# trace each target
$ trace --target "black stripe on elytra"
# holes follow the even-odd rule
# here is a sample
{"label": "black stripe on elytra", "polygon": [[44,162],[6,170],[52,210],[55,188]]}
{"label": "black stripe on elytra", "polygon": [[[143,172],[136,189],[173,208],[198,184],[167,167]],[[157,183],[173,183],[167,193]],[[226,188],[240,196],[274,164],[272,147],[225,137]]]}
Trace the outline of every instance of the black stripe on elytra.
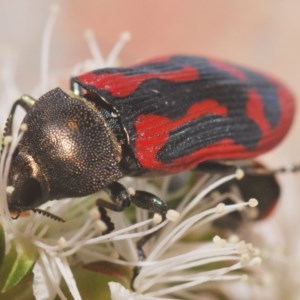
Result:
{"label": "black stripe on elytra", "polygon": [[233,139],[235,143],[245,146],[248,149],[254,149],[261,136],[261,132],[259,128],[252,120],[243,118],[241,119],[236,118],[234,119],[210,114],[188,122],[178,127],[170,132],[170,136],[167,142],[157,153],[157,159],[164,163],[170,163],[174,160],[209,146],[220,141],[225,138]]}
{"label": "black stripe on elytra", "polygon": [[120,73],[126,76],[141,75],[147,74],[162,73],[182,70],[181,69],[188,64],[187,63],[195,67],[192,63],[192,56],[190,61],[186,61],[185,56],[174,56],[163,61],[144,63],[146,64],[137,65],[132,67],[118,68],[108,68],[100,69],[92,71],[95,75],[99,75],[112,74]]}
{"label": "black stripe on elytra", "polygon": [[279,100],[278,89],[275,85],[275,83],[270,82],[270,80],[259,74],[242,67],[238,68],[246,75],[247,81],[251,82],[256,83],[253,87],[258,93],[262,97],[262,101],[264,104],[263,108],[264,114],[268,120],[268,121],[273,128],[278,125],[280,121],[280,104]]}
{"label": "black stripe on elytra", "polygon": [[[201,132],[198,127],[208,127],[211,132],[217,131],[218,138],[232,138],[235,143],[240,144],[249,149],[253,149],[260,138],[260,128],[248,117],[246,109],[249,89],[253,89],[261,96],[264,107],[264,113],[271,126],[276,126],[280,121],[280,114],[277,91],[277,87],[267,79],[260,75],[247,69],[231,65],[245,74],[246,80],[240,80],[228,72],[214,66],[207,58],[175,56],[166,62],[154,63],[123,69],[109,69],[109,72],[128,74],[160,73],[172,70],[178,70],[189,64],[199,71],[199,79],[182,82],[176,82],[163,80],[155,78],[144,80],[135,91],[125,97],[116,97],[106,91],[96,89],[77,80],[80,85],[93,92],[113,105],[120,113],[121,120],[129,135],[132,147],[135,148],[136,129],[135,124],[139,116],[152,114],[167,117],[173,120],[183,117],[193,104],[210,99],[217,101],[220,106],[226,107],[229,115],[221,121],[226,123],[222,128],[214,127],[214,122],[218,122],[220,118],[216,117],[209,122],[201,117],[199,122],[195,121],[196,124],[188,122],[184,128],[174,128],[174,134],[182,130],[188,140],[196,139],[190,144],[194,146],[183,148],[182,152],[176,151],[179,157],[189,154],[211,142],[201,140]],[[171,149],[177,139],[177,135],[173,135],[164,147]],[[248,129],[248,137],[242,138],[238,127]],[[96,72],[103,74],[108,73],[107,68]],[[182,134],[177,142],[182,143]]]}

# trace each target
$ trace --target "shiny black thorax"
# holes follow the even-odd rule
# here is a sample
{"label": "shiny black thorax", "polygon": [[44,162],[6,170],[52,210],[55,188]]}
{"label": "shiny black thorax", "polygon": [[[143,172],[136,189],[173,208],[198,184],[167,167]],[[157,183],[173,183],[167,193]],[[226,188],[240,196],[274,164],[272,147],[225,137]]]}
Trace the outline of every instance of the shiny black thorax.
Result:
{"label": "shiny black thorax", "polygon": [[[127,144],[115,135],[117,128],[112,128],[113,121],[107,121],[109,113],[104,107],[102,111],[94,101],[83,98],[71,97],[57,87],[40,98],[26,115],[23,121],[27,127],[15,153],[12,163],[9,180],[9,185],[14,186],[16,193],[21,190],[23,194],[9,196],[13,199],[19,199],[10,201],[18,210],[18,206],[23,207],[27,200],[32,202],[34,197],[41,203],[34,203],[34,207],[48,200],[84,196],[98,191],[115,181],[124,176],[124,171],[121,166],[122,156],[122,144]],[[106,118],[102,112],[106,111]],[[27,195],[23,192],[25,188]]]}

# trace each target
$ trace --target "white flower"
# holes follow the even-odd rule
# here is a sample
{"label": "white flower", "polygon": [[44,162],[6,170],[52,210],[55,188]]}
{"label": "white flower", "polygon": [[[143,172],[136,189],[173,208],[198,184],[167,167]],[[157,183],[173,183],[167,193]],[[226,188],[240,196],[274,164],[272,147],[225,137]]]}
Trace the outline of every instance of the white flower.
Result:
{"label": "white flower", "polygon": [[[253,199],[245,202],[233,194],[210,194],[222,184],[240,176],[240,172],[223,177],[219,175],[204,175],[196,180],[191,173],[155,180],[124,178],[121,182],[129,188],[149,191],[167,200],[175,210],[169,210],[166,220],[160,223],[156,215],[151,216],[146,212],[139,209],[126,211],[122,213],[108,212],[116,227],[113,232],[103,235],[107,225],[102,222],[98,211],[94,205],[95,199],[108,197],[102,192],[79,199],[68,199],[46,203],[41,208],[65,219],[65,223],[55,221],[38,214],[26,213],[16,220],[11,219],[6,200],[8,194],[14,188],[7,186],[7,177],[12,154],[23,132],[19,136],[5,137],[6,145],[0,163],[0,198],[0,222],[4,231],[7,258],[12,249],[17,252],[14,265],[20,272],[15,272],[13,267],[7,284],[7,289],[19,283],[32,268],[33,272],[32,286],[35,299],[53,299],[57,294],[60,299],[68,299],[68,295],[75,299],[87,299],[93,290],[84,290],[80,284],[96,279],[100,282],[108,280],[112,299],[216,299],[220,296],[238,298],[241,290],[247,291],[253,288],[263,292],[264,286],[259,276],[265,269],[253,268],[261,263],[260,251],[249,243],[241,240],[235,235],[223,238],[216,234],[225,234],[221,229],[213,226],[214,221],[229,213],[249,206],[253,207],[258,203]],[[54,7],[46,25],[42,48],[41,73],[41,81],[34,90],[33,94],[43,94],[55,81],[59,83],[58,73],[67,77],[97,68],[114,65],[120,50],[130,37],[129,33],[124,33],[105,61],[91,31],[87,31],[86,37],[93,58],[76,65],[72,70],[66,74],[59,72],[52,76],[49,70],[49,47],[52,30],[58,8]],[[144,246],[146,257],[144,261],[139,260],[136,247],[137,240],[152,232],[157,232]],[[140,271],[133,283],[134,290],[131,289],[132,268],[140,267]],[[227,198],[231,198],[235,204],[227,205],[220,203]],[[11,94],[18,90],[14,82],[14,89]],[[109,280],[103,278],[107,275],[111,276]],[[194,184],[189,182],[192,177]],[[182,187],[173,189],[178,185]],[[98,291],[96,284],[94,290]]]}
{"label": "white flower", "polygon": [[[233,271],[240,270],[247,266],[255,265],[260,263],[259,251],[249,244],[234,238],[227,241],[216,235],[211,241],[204,238],[207,233],[213,233],[212,229],[206,229],[214,220],[232,211],[241,209],[248,205],[255,206],[257,201],[251,200],[247,203],[243,202],[231,205],[219,204],[211,208],[206,209],[205,196],[224,182],[233,179],[237,175],[233,174],[222,178],[211,184],[209,176],[202,178],[182,200],[176,210],[179,214],[176,220],[169,223],[156,234],[158,235],[146,244],[147,254],[146,260],[137,264],[142,267],[134,283],[134,287],[137,295],[142,295],[158,299],[167,299],[172,295],[171,299],[189,299],[194,292],[195,299],[214,282],[245,280],[245,273],[238,273]],[[222,201],[222,194],[215,202]],[[197,194],[198,188],[202,191]]]}
{"label": "white flower", "polygon": [[[11,220],[7,208],[6,201],[2,202],[1,210],[2,222],[7,238],[7,244],[15,244],[21,247],[20,251],[25,253],[28,248],[34,255],[34,273],[33,290],[37,299],[50,299],[57,294],[62,299],[67,299],[60,287],[62,278],[67,285],[74,299],[82,299],[72,272],[72,266],[79,263],[85,265],[95,262],[104,261],[114,265],[121,265],[129,267],[142,267],[134,283],[135,297],[149,297],[144,299],[168,297],[172,294],[174,299],[180,299],[194,293],[198,294],[213,282],[220,281],[232,281],[243,280],[245,275],[236,271],[260,263],[259,251],[251,245],[237,239],[227,241],[217,236],[211,241],[202,237],[210,231],[205,227],[223,215],[249,205],[253,207],[257,204],[255,200],[251,200],[247,203],[242,201],[233,205],[218,204],[208,209],[204,199],[212,191],[223,183],[236,178],[236,173],[221,178],[211,183],[211,176],[203,176],[192,188],[187,194],[185,190],[180,191],[187,195],[179,202],[176,211],[169,210],[166,221],[155,225],[144,211],[137,210],[137,223],[132,223],[126,213],[117,213],[111,212],[111,217],[116,226],[116,230],[103,236],[102,231],[106,229],[100,218],[99,213],[92,203],[102,192],[83,199],[71,199],[50,202],[41,207],[46,210],[50,209],[52,214],[60,216],[68,222],[63,223],[48,219],[41,215],[32,214],[22,217],[17,220]],[[164,191],[149,180],[134,180],[129,178],[124,180],[124,184],[133,188],[144,188],[161,195],[162,198],[172,197],[170,190],[171,178],[164,179],[163,183]],[[146,244],[147,258],[143,261],[139,261],[135,244],[136,240],[158,229],[157,235]],[[3,171],[1,195],[2,199],[6,199],[7,164],[16,144],[14,139],[5,163],[6,151],[2,157],[1,164]],[[215,204],[224,199],[221,193],[218,200],[215,196]],[[120,297],[124,294],[124,289],[119,289]],[[115,295],[119,292],[114,289],[111,293]],[[176,197],[183,197],[176,192]]]}

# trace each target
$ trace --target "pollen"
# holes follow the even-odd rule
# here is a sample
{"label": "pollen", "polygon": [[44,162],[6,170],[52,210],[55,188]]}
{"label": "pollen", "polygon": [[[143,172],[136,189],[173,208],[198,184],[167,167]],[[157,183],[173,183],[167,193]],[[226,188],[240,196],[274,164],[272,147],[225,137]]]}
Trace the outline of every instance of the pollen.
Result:
{"label": "pollen", "polygon": [[64,237],[60,237],[57,242],[58,245],[62,247],[64,247],[67,243],[66,239]]}
{"label": "pollen", "polygon": [[244,176],[244,171],[241,169],[237,169],[235,175],[237,180],[241,180]]}
{"label": "pollen", "polygon": [[6,191],[8,194],[12,194],[15,189],[13,186],[8,186],[6,187]]}
{"label": "pollen", "polygon": [[247,282],[249,280],[249,276],[247,274],[243,274],[241,277],[240,281],[243,282]]}
{"label": "pollen", "polygon": [[170,210],[167,211],[166,218],[170,221],[174,222],[178,220],[180,216],[180,213],[175,210],[170,209]]}
{"label": "pollen", "polygon": [[241,254],[242,253],[247,251],[247,247],[245,241],[240,241],[238,244],[238,250]]}
{"label": "pollen", "polygon": [[254,198],[250,198],[252,199],[249,199],[248,203],[250,207],[254,208],[255,207],[259,204],[258,200]]}
{"label": "pollen", "polygon": [[134,196],[136,192],[134,188],[130,187],[127,188],[128,193],[132,196]]}
{"label": "pollen", "polygon": [[125,41],[129,41],[131,38],[131,33],[129,31],[125,31],[121,33],[121,39]]}
{"label": "pollen", "polygon": [[95,207],[93,207],[90,211],[89,213],[90,217],[94,220],[99,220],[100,218],[100,214],[97,208]]}
{"label": "pollen", "polygon": [[226,208],[226,205],[223,203],[219,203],[216,207],[216,213],[220,214],[224,212]]}
{"label": "pollen", "polygon": [[7,145],[11,143],[12,141],[12,136],[5,136],[4,139],[4,144]]}
{"label": "pollen", "polygon": [[222,248],[226,247],[227,243],[227,241],[226,240],[221,238],[220,236],[216,235],[215,237],[214,235],[213,241],[218,247]]}
{"label": "pollen", "polygon": [[257,266],[261,265],[262,261],[261,257],[256,257],[254,258],[250,261],[251,266],[252,265],[253,266]]}
{"label": "pollen", "polygon": [[119,259],[120,258],[120,254],[116,251],[112,251],[110,254],[110,258],[115,259]]}
{"label": "pollen", "polygon": [[97,232],[102,233],[106,231],[108,229],[106,224],[101,220],[99,220],[94,223],[94,228]]}
{"label": "pollen", "polygon": [[245,253],[246,254],[242,254],[241,259],[241,261],[240,259],[242,265],[245,266],[250,262],[250,258],[249,254]]}
{"label": "pollen", "polygon": [[229,238],[229,242],[233,244],[237,244],[240,240],[238,236],[236,234],[232,234]]}
{"label": "pollen", "polygon": [[162,222],[162,216],[160,214],[156,213],[155,213],[153,217],[153,222],[154,224],[158,224]]}
{"label": "pollen", "polygon": [[26,123],[22,123],[20,126],[20,130],[24,132],[26,132],[28,129],[28,125]]}

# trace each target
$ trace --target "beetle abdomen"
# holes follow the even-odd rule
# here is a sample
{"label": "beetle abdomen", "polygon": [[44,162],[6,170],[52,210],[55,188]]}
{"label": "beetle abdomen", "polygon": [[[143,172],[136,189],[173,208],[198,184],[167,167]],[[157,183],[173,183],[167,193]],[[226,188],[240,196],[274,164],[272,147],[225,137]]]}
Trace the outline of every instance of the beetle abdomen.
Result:
{"label": "beetle abdomen", "polygon": [[294,100],[289,90],[273,78],[254,72],[248,69],[220,61],[202,57],[188,56],[172,56],[149,61],[130,68],[117,68],[103,69],[87,73],[72,80],[90,92],[94,93],[113,106],[119,113],[121,124],[128,133],[129,143],[138,161],[143,169],[169,173],[177,172],[188,169],[203,161],[212,160],[236,159],[251,158],[267,151],[279,143],[285,135],[291,124],[294,113]]}

